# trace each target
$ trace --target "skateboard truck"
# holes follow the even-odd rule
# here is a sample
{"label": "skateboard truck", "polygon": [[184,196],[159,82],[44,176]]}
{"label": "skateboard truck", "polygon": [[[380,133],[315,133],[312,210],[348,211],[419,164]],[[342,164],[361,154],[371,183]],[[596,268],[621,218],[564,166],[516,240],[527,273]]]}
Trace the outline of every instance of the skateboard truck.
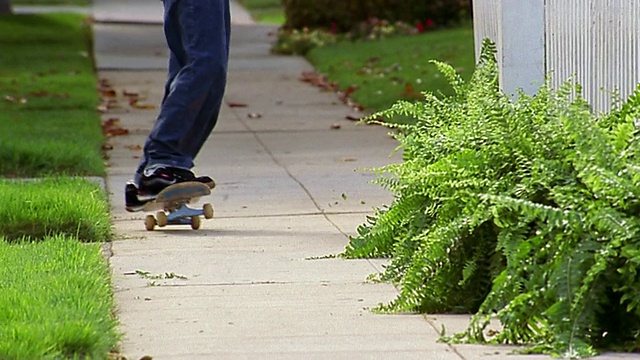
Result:
{"label": "skateboard truck", "polygon": [[211,219],[214,215],[214,211],[212,205],[208,203],[204,204],[201,209],[193,208],[188,206],[189,203],[197,201],[201,197],[211,194],[210,187],[198,182],[186,182],[170,186],[161,191],[156,198],[145,206],[146,211],[160,210],[154,215],[147,215],[145,219],[145,228],[149,231],[153,231],[155,226],[162,227],[173,225],[190,225],[192,229],[199,229],[201,224],[201,215],[206,219]]}

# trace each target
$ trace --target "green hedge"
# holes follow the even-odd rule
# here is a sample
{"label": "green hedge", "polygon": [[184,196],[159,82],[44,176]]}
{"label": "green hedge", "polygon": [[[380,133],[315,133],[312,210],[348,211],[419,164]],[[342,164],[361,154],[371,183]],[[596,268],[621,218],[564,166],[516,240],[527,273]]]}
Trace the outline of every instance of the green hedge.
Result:
{"label": "green hedge", "polygon": [[283,0],[286,20],[284,28],[290,29],[315,28],[334,29],[340,31],[347,31],[352,29],[360,23],[372,18],[384,19],[393,22],[400,21],[412,24],[422,23],[428,26],[445,26],[470,17],[471,11],[471,4],[469,0],[351,0],[347,1],[331,0]]}

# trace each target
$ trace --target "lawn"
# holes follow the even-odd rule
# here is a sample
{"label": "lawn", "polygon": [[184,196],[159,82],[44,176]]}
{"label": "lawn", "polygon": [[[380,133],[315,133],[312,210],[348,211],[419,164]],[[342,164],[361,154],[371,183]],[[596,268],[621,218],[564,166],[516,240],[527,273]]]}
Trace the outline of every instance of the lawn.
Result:
{"label": "lawn", "polygon": [[[313,64],[316,71],[326,76],[327,81],[338,83],[340,90],[357,89],[350,94],[351,99],[370,112],[387,109],[398,100],[421,100],[423,91],[446,95],[452,95],[452,89],[430,60],[435,60],[448,63],[455,67],[464,80],[468,80],[475,67],[473,32],[470,22],[456,27],[427,32],[411,36],[401,36],[369,41],[345,41],[314,48],[306,54],[307,59]],[[280,0],[241,0],[243,5],[258,22],[267,22],[261,16],[264,11],[284,14]],[[283,16],[273,23],[284,24]],[[402,121],[402,117],[397,117],[393,120]]]}
{"label": "lawn", "polygon": [[0,175],[7,177],[29,177],[54,174],[93,175],[102,175],[104,171],[104,161],[101,155],[101,144],[103,139],[95,111],[83,109],[74,109],[64,110],[57,109],[53,110],[30,111],[26,110],[1,110],[0,117]]}
{"label": "lawn", "polygon": [[26,181],[18,180],[0,180],[0,201],[3,205],[0,209],[0,235],[7,240],[16,240],[26,236],[35,239],[41,239],[49,236],[62,234],[73,237],[84,242],[100,242],[109,240],[111,233],[111,227],[106,194],[101,184],[80,178],[57,177]]}
{"label": "lawn", "polygon": [[101,149],[104,141],[101,131],[99,115],[96,111],[99,99],[95,90],[96,82],[92,61],[89,55],[91,33],[86,21],[81,16],[65,14],[50,15],[24,15],[3,17],[0,25],[0,90],[0,175],[11,177],[27,177],[63,173],[73,175],[104,175],[104,165]]}
{"label": "lawn", "polygon": [[239,0],[239,3],[248,10],[255,21],[268,24],[283,24],[285,19],[281,0]]}
{"label": "lawn", "polygon": [[12,0],[13,5],[32,5],[43,6],[58,5],[81,6],[89,6],[91,2],[90,0]]}
{"label": "lawn", "polygon": [[423,98],[420,92],[424,91],[447,95],[452,94],[452,89],[430,60],[437,60],[454,66],[464,79],[468,79],[475,68],[473,33],[471,25],[464,25],[454,28],[446,29],[409,36],[401,36],[371,41],[343,41],[333,45],[314,48],[306,55],[317,71],[326,75],[330,81],[336,81],[342,90],[352,87],[358,88],[350,95],[353,100],[370,111],[385,110],[398,100],[415,100]]}
{"label": "lawn", "polygon": [[23,242],[11,245],[0,237],[0,317],[0,359],[31,359],[106,358],[119,338],[114,330],[116,323],[110,315],[113,307],[109,267],[102,257],[99,244],[83,244],[72,238],[57,236],[37,243]]}
{"label": "lawn", "polygon": [[88,20],[79,15],[65,14],[4,16],[0,21],[0,154],[0,289],[0,359],[106,358],[117,347],[118,337],[108,263],[102,255],[100,243],[111,239],[111,228],[106,191],[99,182],[75,176],[80,175],[102,175],[106,172],[101,148],[104,138],[97,109],[98,103],[97,83],[91,58],[91,33]]}

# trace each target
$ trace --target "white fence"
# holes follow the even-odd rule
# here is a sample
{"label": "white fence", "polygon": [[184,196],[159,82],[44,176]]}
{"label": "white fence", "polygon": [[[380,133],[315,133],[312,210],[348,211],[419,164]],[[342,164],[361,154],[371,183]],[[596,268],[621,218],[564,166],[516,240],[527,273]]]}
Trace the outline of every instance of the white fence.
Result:
{"label": "white fence", "polygon": [[624,100],[631,94],[640,80],[640,0],[473,0],[474,28],[477,54],[483,38],[489,38],[496,43],[498,50],[498,61],[501,68],[501,82],[506,93],[513,93],[517,87],[531,93],[544,81],[545,74],[551,74],[552,84],[557,86],[572,77],[583,87],[583,95],[597,112],[609,110],[613,94],[617,93]]}

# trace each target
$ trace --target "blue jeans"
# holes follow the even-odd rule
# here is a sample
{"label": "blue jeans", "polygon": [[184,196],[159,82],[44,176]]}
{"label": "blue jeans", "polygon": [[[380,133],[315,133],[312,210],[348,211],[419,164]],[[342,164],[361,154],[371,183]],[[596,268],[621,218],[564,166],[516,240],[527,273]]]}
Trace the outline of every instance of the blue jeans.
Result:
{"label": "blue jeans", "polygon": [[194,165],[193,161],[216,124],[221,106],[226,84],[230,36],[230,23],[229,0],[163,0],[164,8],[164,31],[170,54],[165,92],[160,111],[155,123],[145,143],[143,158],[136,173],[136,181],[143,172],[150,172],[160,167],[172,167],[190,170]]}

